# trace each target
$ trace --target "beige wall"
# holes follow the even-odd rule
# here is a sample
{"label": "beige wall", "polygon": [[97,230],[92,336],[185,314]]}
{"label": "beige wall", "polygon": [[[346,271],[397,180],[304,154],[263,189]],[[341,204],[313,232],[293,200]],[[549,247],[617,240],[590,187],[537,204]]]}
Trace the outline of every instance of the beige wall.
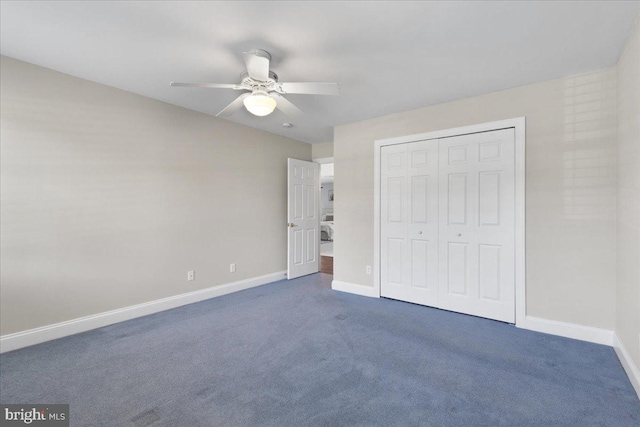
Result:
{"label": "beige wall", "polygon": [[[305,144],[1,56],[1,279],[0,334],[11,333],[286,269],[286,182],[286,157],[311,160],[311,145]],[[186,282],[187,270],[196,270],[196,281]],[[229,273],[229,263],[237,263],[237,273]]]}
{"label": "beige wall", "polygon": [[312,144],[312,156],[314,160],[317,159],[333,157],[333,142],[328,142],[325,143]]}
{"label": "beige wall", "polygon": [[544,82],[341,126],[335,129],[334,149],[335,169],[335,191],[341,195],[335,202],[337,240],[334,245],[334,279],[373,287],[373,276],[365,274],[365,266],[373,264],[373,156],[374,140],[526,116],[526,211],[527,315],[613,330],[616,285],[615,237],[616,203],[616,69],[610,69],[591,74]]}
{"label": "beige wall", "polygon": [[635,29],[618,64],[618,193],[617,236],[617,278],[618,282],[615,331],[632,357],[637,367],[640,367],[640,24],[636,23]]}

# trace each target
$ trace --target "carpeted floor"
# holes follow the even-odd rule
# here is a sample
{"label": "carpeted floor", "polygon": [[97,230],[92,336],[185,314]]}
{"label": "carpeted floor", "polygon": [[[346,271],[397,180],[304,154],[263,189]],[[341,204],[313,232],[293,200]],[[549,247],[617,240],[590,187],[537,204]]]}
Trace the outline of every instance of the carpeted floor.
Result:
{"label": "carpeted floor", "polygon": [[71,403],[71,426],[230,426],[373,425],[496,426],[640,426],[640,403],[612,348],[523,330],[501,323],[385,299],[371,299],[330,290],[331,276],[317,274],[298,279],[271,284],[9,353],[0,356],[0,400],[4,403]]}

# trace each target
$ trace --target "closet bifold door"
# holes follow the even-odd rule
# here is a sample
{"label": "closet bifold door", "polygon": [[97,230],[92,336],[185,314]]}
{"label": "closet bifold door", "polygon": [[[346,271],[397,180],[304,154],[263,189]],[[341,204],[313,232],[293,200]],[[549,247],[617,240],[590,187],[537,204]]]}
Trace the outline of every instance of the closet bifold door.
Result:
{"label": "closet bifold door", "polygon": [[499,130],[440,139],[439,188],[439,210],[440,214],[439,237],[439,306],[445,309],[513,323],[515,322],[515,174],[514,129]]}
{"label": "closet bifold door", "polygon": [[438,306],[438,140],[430,140],[396,145],[381,147],[380,183],[381,195],[380,229],[381,242],[381,296],[425,305]]}

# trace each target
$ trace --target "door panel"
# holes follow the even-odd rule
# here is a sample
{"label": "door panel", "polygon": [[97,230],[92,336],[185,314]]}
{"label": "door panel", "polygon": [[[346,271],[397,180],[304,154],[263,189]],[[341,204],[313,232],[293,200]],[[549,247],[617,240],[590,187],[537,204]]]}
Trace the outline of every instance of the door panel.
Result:
{"label": "door panel", "polygon": [[304,189],[302,184],[294,184],[294,188],[293,201],[294,206],[293,207],[294,209],[291,220],[299,220],[303,218],[303,206],[304,200],[303,189]]}
{"label": "door panel", "polygon": [[421,223],[426,224],[428,223],[428,201],[429,197],[428,184],[428,176],[424,175],[425,176],[413,176],[411,180],[411,217],[412,223],[417,224]]}
{"label": "door panel", "polygon": [[501,202],[500,197],[501,177],[502,171],[486,171],[479,173],[479,206],[478,215],[479,213],[478,223],[482,226],[500,226],[500,206]]}
{"label": "door panel", "polygon": [[437,185],[438,149],[437,140],[432,140],[381,148],[381,259],[386,261],[381,262],[381,295],[388,297],[426,305],[436,305],[438,297],[438,261],[437,236],[438,230]]}
{"label": "door panel", "polygon": [[312,263],[317,262],[317,258],[318,252],[317,247],[319,243],[316,239],[317,232],[315,229],[311,228],[306,230],[307,235],[306,238],[306,258],[305,263]]}
{"label": "door panel", "polygon": [[387,180],[387,192],[388,202],[387,206],[388,210],[388,222],[393,223],[403,223],[404,217],[403,213],[404,195],[404,177],[389,177]]}
{"label": "door panel", "polygon": [[292,232],[294,235],[294,257],[293,261],[294,265],[298,266],[303,263],[303,254],[302,256],[303,248],[303,230],[299,229],[300,230],[293,230]]}
{"label": "door panel", "polygon": [[447,265],[447,276],[444,281],[447,285],[447,293],[468,296],[468,267],[467,248],[468,244],[457,242],[448,242],[447,255],[446,259]]}
{"label": "door panel", "polygon": [[500,301],[500,270],[501,246],[495,245],[479,244],[479,284],[480,298]]}
{"label": "door panel", "polygon": [[448,209],[447,213],[448,223],[451,225],[466,225],[467,221],[467,202],[468,198],[467,189],[467,174],[465,173],[448,174]]}
{"label": "door panel", "polygon": [[388,282],[392,284],[399,285],[403,285],[403,276],[404,264],[403,260],[404,256],[404,252],[405,240],[400,238],[388,238],[389,259],[388,268]]}
{"label": "door panel", "polygon": [[468,146],[464,145],[455,145],[448,148],[448,152],[447,163],[450,165],[458,165],[467,164],[467,152]]}
{"label": "door panel", "polygon": [[448,218],[439,225],[440,276],[440,307],[450,310],[515,323],[515,208],[514,129],[502,130],[441,139],[439,168],[440,188],[439,201],[441,215]]}
{"label": "door panel", "polygon": [[320,230],[319,213],[320,180],[319,175],[320,168],[317,163],[293,159],[288,159],[288,271],[287,277],[291,279],[319,271],[319,234]]}
{"label": "door panel", "polygon": [[387,261],[381,264],[382,289],[384,293],[390,289],[402,288],[406,286],[404,273],[407,269],[408,264],[405,254],[410,253],[407,249],[407,238],[406,234],[408,198],[406,190],[407,184],[407,154],[406,145],[398,146],[384,147],[382,151],[381,164],[382,168],[381,181],[381,194],[384,201],[381,207],[381,219],[383,223],[381,238],[381,250],[384,255],[382,259]]}
{"label": "door panel", "polygon": [[407,147],[407,151],[411,160],[407,174],[408,180],[411,184],[408,210],[409,209],[411,213],[408,224],[408,234],[411,249],[410,268],[411,273],[410,280],[411,291],[414,295],[413,302],[428,305],[436,305],[438,301],[438,253],[436,244],[438,237],[438,188],[437,184],[438,176],[438,145],[436,140],[411,143]]}
{"label": "door panel", "polygon": [[429,285],[433,286],[428,277],[429,269],[428,262],[424,261],[428,259],[429,251],[429,241],[423,240],[413,240],[411,249],[412,263],[411,280],[415,287],[422,288],[429,288]]}
{"label": "door panel", "polygon": [[306,219],[310,220],[315,219],[319,209],[316,204],[316,200],[315,193],[317,191],[317,187],[316,183],[305,186],[306,191],[305,198],[307,211],[306,212]]}

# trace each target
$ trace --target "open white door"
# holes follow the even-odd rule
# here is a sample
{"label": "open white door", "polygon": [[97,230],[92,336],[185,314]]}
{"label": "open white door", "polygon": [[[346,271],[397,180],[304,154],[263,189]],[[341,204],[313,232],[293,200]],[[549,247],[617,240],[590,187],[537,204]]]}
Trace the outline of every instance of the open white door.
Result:
{"label": "open white door", "polygon": [[294,159],[288,159],[288,256],[287,277],[290,279],[318,272],[319,268],[319,247],[320,225],[319,211],[320,193],[320,166],[316,163]]}

